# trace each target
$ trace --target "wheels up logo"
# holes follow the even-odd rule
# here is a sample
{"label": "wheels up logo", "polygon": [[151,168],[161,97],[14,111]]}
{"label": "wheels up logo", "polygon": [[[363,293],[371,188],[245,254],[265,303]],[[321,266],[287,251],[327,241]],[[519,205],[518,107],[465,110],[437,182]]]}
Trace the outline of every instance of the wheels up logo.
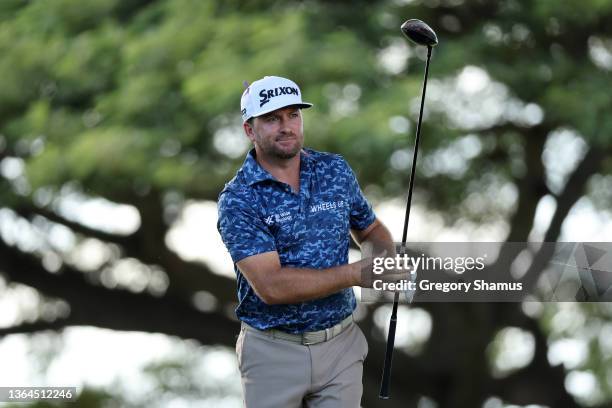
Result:
{"label": "wheels up logo", "polygon": [[260,108],[267,103],[273,98],[282,95],[290,95],[292,94],[298,96],[299,92],[297,88],[294,87],[285,87],[278,87],[270,90],[262,89],[259,94],[260,98]]}
{"label": "wheels up logo", "polygon": [[338,200],[340,201],[328,201],[322,202],[315,204],[310,207],[310,212],[313,213],[324,211],[334,210],[337,208],[342,208],[345,204],[343,200]]}

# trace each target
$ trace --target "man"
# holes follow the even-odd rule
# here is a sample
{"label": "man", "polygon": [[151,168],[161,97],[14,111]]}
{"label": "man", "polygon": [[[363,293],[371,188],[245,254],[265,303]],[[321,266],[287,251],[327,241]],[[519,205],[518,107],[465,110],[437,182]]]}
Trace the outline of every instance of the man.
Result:
{"label": "man", "polygon": [[241,109],[244,131],[254,145],[241,168],[220,194],[218,230],[233,259],[237,276],[239,304],[235,312],[243,323],[236,347],[243,386],[245,405],[249,407],[360,407],[363,363],[367,353],[367,340],[351,317],[356,304],[352,286],[362,286],[361,269],[365,261],[348,264],[350,233],[359,245],[365,242],[392,247],[392,239],[387,229],[376,217],[361,191],[353,172],[341,156],[303,148],[304,137],[301,110],[313,106],[302,101],[300,89],[294,82],[281,77],[267,76],[251,84],[242,94]]}

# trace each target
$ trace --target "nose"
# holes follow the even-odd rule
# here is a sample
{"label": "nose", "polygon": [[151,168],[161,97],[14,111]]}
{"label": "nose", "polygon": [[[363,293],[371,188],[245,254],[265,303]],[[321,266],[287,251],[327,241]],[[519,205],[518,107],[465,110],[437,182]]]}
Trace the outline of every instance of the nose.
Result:
{"label": "nose", "polygon": [[292,131],[289,125],[290,121],[289,122],[288,118],[282,117],[280,120],[280,132],[284,134],[291,133],[292,133]]}

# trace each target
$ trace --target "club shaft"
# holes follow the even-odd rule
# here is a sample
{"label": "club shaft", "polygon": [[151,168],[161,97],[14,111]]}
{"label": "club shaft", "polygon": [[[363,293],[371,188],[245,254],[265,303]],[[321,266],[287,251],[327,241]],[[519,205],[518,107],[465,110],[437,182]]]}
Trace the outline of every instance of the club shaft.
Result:
{"label": "club shaft", "polygon": [[[415,175],[422,119],[423,114],[428,75],[429,65],[432,50],[432,46],[428,46],[427,58],[421,98],[421,102],[419,116],[416,133],[416,137],[411,171],[409,184],[409,188],[405,216],[402,239],[402,250],[404,250],[407,238],[413,187]],[[389,399],[390,379],[393,354],[397,320],[397,313],[399,298],[399,292],[396,292],[394,296],[393,308],[390,320],[389,329],[385,354],[385,358],[379,396],[382,399]]]}
{"label": "club shaft", "polygon": [[419,116],[417,125],[415,145],[413,155],[412,165],[409,184],[408,197],[406,207],[402,238],[402,246],[404,246],[406,242],[410,215],[412,196],[416,167],[420,137],[421,126],[424,106],[430,58],[431,56],[432,47],[428,47],[428,49],[425,71],[421,100]]}

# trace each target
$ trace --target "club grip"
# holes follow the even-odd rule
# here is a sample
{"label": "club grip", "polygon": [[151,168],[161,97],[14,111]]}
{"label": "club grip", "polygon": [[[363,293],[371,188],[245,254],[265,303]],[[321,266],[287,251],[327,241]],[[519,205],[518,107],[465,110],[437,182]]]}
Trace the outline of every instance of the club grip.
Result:
{"label": "club grip", "polygon": [[392,315],[391,315],[385,355],[384,365],[380,391],[379,398],[384,399],[389,399],[390,379],[395,337],[397,318],[398,295],[396,292],[395,296],[396,298],[394,302]]}

